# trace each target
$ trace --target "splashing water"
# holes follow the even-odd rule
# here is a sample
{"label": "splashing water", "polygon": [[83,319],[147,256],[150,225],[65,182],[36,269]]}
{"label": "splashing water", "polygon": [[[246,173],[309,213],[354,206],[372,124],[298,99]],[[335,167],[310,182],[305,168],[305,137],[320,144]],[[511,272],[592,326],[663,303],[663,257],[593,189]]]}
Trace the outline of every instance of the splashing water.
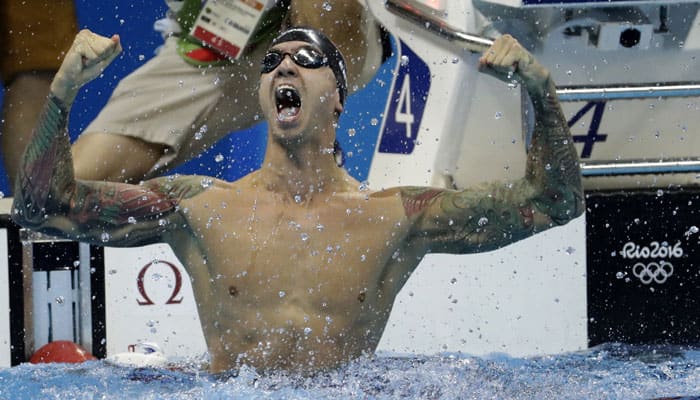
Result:
{"label": "splashing water", "polygon": [[665,396],[700,396],[700,350],[658,346],[654,347],[611,344],[589,350],[561,355],[529,358],[511,358],[503,355],[480,358],[456,354],[406,358],[382,357],[358,360],[336,371],[319,374],[309,379],[280,373],[262,376],[244,366],[236,376],[218,377],[188,367],[178,370],[116,367],[101,361],[91,361],[83,364],[43,365],[24,364],[14,368],[0,369],[0,398],[27,399],[41,398],[64,399],[203,399],[235,398],[240,399],[467,399],[650,399]]}

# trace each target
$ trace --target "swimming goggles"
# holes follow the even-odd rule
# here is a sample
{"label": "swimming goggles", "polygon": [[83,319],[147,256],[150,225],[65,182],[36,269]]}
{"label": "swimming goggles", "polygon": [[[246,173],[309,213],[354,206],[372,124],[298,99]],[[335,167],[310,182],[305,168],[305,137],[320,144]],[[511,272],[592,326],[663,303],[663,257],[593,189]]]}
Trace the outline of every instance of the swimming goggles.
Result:
{"label": "swimming goggles", "polygon": [[263,58],[261,65],[261,73],[269,73],[278,67],[286,56],[289,55],[296,64],[304,68],[313,69],[317,69],[329,65],[328,59],[324,54],[310,46],[304,46],[297,49],[295,53],[282,52],[273,50],[268,51]]}

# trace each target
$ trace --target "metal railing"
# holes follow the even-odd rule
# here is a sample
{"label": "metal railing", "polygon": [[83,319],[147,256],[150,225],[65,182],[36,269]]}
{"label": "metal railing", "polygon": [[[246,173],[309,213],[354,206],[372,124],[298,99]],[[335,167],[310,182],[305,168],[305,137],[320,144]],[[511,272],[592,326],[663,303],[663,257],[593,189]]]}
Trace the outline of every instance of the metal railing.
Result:
{"label": "metal railing", "polygon": [[[692,82],[684,83],[642,84],[629,85],[624,87],[603,86],[599,87],[557,87],[557,93],[561,101],[569,102],[580,101],[599,101],[629,99],[660,98],[677,97],[700,97],[700,84]],[[481,53],[488,49],[493,43],[493,39],[486,38],[462,31],[448,24],[433,10],[414,0],[386,0],[385,5],[389,11],[405,19],[442,38],[459,45],[469,51]],[[670,159],[657,161],[639,160],[609,161],[599,161],[584,163],[581,167],[583,176],[605,176],[651,174],[692,173],[700,173],[700,159],[695,160]]]}
{"label": "metal railing", "polygon": [[609,176],[632,175],[647,175],[651,174],[655,175],[666,174],[691,173],[700,173],[700,160],[681,160],[673,159],[671,160],[650,161],[642,160],[608,161],[599,161],[582,163],[581,167],[582,175],[586,177]]}
{"label": "metal railing", "polygon": [[493,40],[464,32],[448,24],[442,19],[430,11],[426,10],[425,6],[413,0],[387,0],[385,4],[389,11],[410,21],[439,36],[452,42],[456,42],[467,50],[480,53],[485,51],[493,44]]}

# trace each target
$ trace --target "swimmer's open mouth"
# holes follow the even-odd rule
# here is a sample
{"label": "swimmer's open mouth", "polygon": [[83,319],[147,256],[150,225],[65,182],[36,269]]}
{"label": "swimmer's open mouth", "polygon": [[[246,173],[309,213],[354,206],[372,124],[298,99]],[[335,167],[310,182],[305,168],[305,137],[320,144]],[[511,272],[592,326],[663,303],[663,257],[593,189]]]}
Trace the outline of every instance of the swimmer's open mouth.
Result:
{"label": "swimmer's open mouth", "polygon": [[297,90],[294,87],[283,85],[276,89],[275,98],[278,116],[278,120],[283,121],[289,121],[295,119],[299,113],[301,105],[301,99]]}

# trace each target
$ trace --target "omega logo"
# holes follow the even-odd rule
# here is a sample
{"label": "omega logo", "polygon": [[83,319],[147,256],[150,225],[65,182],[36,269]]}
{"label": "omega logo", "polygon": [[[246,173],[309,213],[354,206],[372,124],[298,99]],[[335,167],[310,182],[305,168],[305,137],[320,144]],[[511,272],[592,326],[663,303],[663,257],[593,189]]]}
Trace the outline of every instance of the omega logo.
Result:
{"label": "omega logo", "polygon": [[173,273],[175,280],[175,284],[172,292],[165,304],[171,305],[172,304],[180,304],[183,299],[180,295],[180,293],[182,286],[182,276],[180,270],[173,264],[167,261],[159,260],[155,260],[145,265],[140,271],[137,278],[137,288],[142,298],[137,299],[137,303],[142,306],[155,304],[148,295],[145,288],[144,281],[146,273],[151,266],[155,264],[163,264],[169,266]]}

